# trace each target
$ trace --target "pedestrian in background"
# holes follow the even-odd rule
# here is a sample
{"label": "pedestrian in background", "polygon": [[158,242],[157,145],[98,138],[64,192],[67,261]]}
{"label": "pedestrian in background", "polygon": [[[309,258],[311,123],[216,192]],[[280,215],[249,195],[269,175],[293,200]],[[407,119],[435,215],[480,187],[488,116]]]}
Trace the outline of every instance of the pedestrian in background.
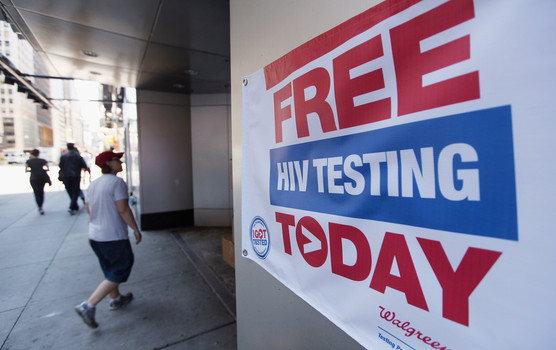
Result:
{"label": "pedestrian in background", "polygon": [[[90,158],[88,162],[87,158],[83,155],[81,154],[77,148],[75,148],[75,151],[79,154],[80,154],[83,159],[84,160],[87,167],[86,169],[83,169],[83,179],[84,177],[85,179],[87,171],[89,173],[89,177],[91,176],[90,173],[91,173],[90,166]],[[79,194],[78,198],[82,199],[84,206],[85,204],[85,196],[83,191],[80,187]],[[84,182],[83,182],[84,184],[86,183]]]}
{"label": "pedestrian in background", "polygon": [[87,165],[75,147],[73,143],[67,143],[67,149],[69,150],[61,155],[59,165],[60,170],[59,173],[59,180],[63,182],[70,199],[70,205],[68,211],[72,216],[77,213],[79,209],[78,200],[80,193],[80,182],[82,169],[87,169]]}
{"label": "pedestrian in background", "polygon": [[98,324],[95,319],[96,305],[109,294],[111,299],[109,303],[110,310],[116,310],[132,301],[133,293],[120,294],[119,285],[128,280],[134,261],[134,257],[128,235],[128,226],[132,229],[137,244],[141,243],[142,236],[140,232],[128,203],[128,188],[124,181],[115,175],[123,170],[121,158],[124,154],[107,151],[98,155],[95,160],[95,164],[99,166],[103,175],[91,183],[87,192],[85,208],[89,214],[89,227],[88,234],[91,247],[97,256],[105,278],[87,300],[76,306],[75,310],[85,323],[92,328],[97,328]]}
{"label": "pedestrian in background", "polygon": [[45,159],[39,158],[40,152],[38,149],[33,149],[31,152],[31,156],[26,162],[25,172],[30,172],[30,183],[32,187],[40,215],[44,215],[43,205],[44,201],[44,188],[46,183],[53,185],[47,172],[49,169],[47,161]]}
{"label": "pedestrian in background", "polygon": [[90,183],[92,179],[91,174],[91,164],[93,156],[86,148],[83,153],[81,155],[87,165],[88,169],[83,171],[83,182],[82,180],[83,185],[87,185],[87,172],[89,176],[88,183]]}

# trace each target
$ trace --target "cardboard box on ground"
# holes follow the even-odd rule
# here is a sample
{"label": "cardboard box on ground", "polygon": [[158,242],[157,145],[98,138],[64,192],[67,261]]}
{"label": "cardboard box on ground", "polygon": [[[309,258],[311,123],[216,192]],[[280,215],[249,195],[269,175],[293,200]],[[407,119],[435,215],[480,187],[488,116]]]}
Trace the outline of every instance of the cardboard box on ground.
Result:
{"label": "cardboard box on ground", "polygon": [[234,236],[233,223],[232,225],[232,232],[233,233],[222,236],[222,252],[223,260],[227,263],[232,267],[235,268],[234,253]]}

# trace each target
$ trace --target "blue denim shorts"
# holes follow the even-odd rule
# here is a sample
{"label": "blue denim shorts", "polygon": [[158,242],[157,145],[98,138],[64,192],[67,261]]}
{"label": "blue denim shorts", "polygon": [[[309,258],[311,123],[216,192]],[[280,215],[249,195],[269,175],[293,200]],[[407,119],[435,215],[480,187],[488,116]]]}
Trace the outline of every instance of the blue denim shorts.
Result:
{"label": "blue denim shorts", "polygon": [[99,242],[90,240],[91,247],[97,256],[102,270],[106,279],[111,282],[118,283],[126,282],[130,274],[134,261],[134,257],[129,240],[123,240],[104,242]]}

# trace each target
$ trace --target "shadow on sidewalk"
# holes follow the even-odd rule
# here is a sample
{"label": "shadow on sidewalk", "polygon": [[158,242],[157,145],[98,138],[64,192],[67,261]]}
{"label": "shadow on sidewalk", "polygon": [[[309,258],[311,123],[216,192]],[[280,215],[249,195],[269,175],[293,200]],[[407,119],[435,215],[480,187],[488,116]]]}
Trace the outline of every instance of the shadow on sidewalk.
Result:
{"label": "shadow on sidewalk", "polygon": [[[122,310],[109,311],[107,298],[98,305],[96,316],[99,328],[93,330],[87,327],[75,313],[74,306],[88,297],[103,277],[94,254],[87,243],[88,216],[83,209],[73,217],[67,213],[68,197],[65,192],[59,191],[46,194],[44,217],[39,215],[32,194],[0,195],[0,308],[0,349],[202,349],[236,349],[236,331],[235,316],[223,299],[206,280],[201,270],[211,270],[217,281],[234,303],[232,283],[219,271],[226,270],[225,266],[207,265],[217,261],[221,250],[218,229],[190,228],[168,231],[145,231],[143,242],[134,246],[135,264],[129,281],[121,286],[122,293],[132,291],[136,299]],[[184,253],[183,248],[178,242],[177,235],[197,257],[197,261]],[[233,275],[233,270],[229,266],[228,277]]]}

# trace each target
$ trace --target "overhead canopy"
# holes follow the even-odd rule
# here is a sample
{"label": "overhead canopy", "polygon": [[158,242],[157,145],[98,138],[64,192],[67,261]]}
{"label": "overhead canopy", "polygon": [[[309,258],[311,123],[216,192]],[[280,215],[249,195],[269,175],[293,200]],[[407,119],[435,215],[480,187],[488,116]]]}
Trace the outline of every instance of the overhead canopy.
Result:
{"label": "overhead canopy", "polygon": [[26,93],[28,98],[41,105],[43,109],[47,109],[53,106],[46,95],[24,76],[6,56],[0,54],[0,68],[3,78],[3,83],[8,84],[17,85],[17,92]]}
{"label": "overhead canopy", "polygon": [[229,91],[230,42],[229,35],[229,0],[144,0],[140,1],[132,0],[60,0],[40,1],[18,0],[0,0],[0,5],[11,23],[15,25],[29,42],[47,67],[50,75],[71,77],[78,79],[96,81],[108,85],[181,93],[221,93]]}

